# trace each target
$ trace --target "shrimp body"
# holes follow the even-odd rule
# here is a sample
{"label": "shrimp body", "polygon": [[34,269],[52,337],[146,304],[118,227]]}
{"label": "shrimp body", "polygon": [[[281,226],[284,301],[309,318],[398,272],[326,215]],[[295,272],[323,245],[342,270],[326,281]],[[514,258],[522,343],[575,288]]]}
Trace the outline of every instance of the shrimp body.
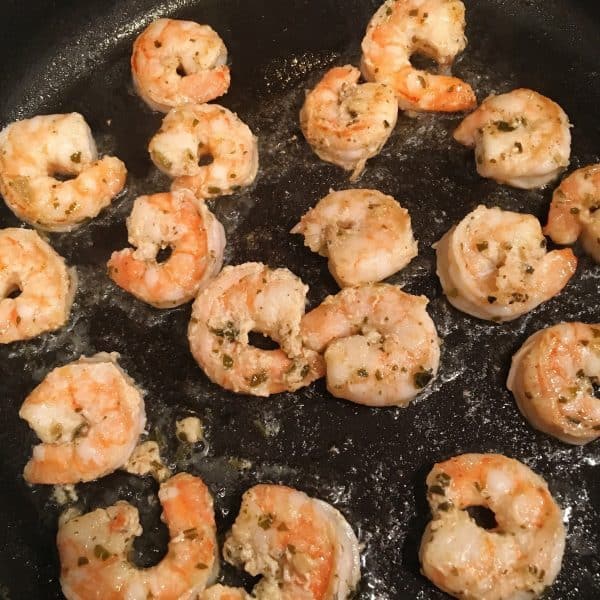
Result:
{"label": "shrimp body", "polygon": [[[97,216],[124,187],[127,173],[124,163],[117,158],[108,156],[98,159],[97,149],[89,127],[82,116],[76,112],[71,114],[38,116],[10,124],[0,132],[0,190],[7,205],[18,218],[42,230],[55,231],[68,231],[78,226],[85,220]],[[65,181],[60,181],[54,175],[67,175],[75,178]]]}
{"label": "shrimp body", "polygon": [[[433,516],[424,533],[419,554],[423,573],[437,586],[452,596],[466,600],[523,600],[540,596],[546,586],[551,585],[560,570],[565,543],[565,534],[561,511],[552,497],[544,480],[522,463],[498,454],[464,454],[435,465],[427,478],[428,500]],[[475,506],[482,506],[494,512],[496,524],[491,530],[480,527],[465,509]]]}
{"label": "shrimp body", "polygon": [[559,324],[539,331],[528,338],[521,348],[514,356],[506,385],[514,394],[519,409],[534,427],[567,443],[576,444],[585,444],[600,437],[600,400],[595,397],[593,384],[600,382],[600,326],[574,322]]}
{"label": "shrimp body", "polygon": [[[64,325],[69,316],[73,298],[77,284],[75,270],[67,268],[64,260],[35,231],[16,228],[0,229],[0,344],[29,339],[45,332],[55,330]],[[11,297],[16,290],[22,292],[16,297]]]}
{"label": "shrimp body", "polygon": [[53,484],[69,484],[97,479],[114,471],[125,464],[131,455],[145,426],[146,419],[143,398],[135,384],[117,364],[118,354],[100,353],[90,358],[83,358],[51,371],[26,399],[19,412],[19,416],[28,422],[42,442],[33,448],[33,455],[25,467],[24,478],[30,483]]}
{"label": "shrimp body", "polygon": [[[257,140],[247,125],[242,122],[235,114],[225,108],[215,104],[197,105],[190,104],[173,109],[165,116],[160,130],[152,139],[149,146],[150,155],[155,165],[162,171],[174,179],[172,190],[186,188],[192,190],[199,199],[231,194],[242,188],[252,184],[256,176],[258,168],[258,149]],[[204,158],[207,164],[199,164]]]}
{"label": "shrimp body", "polygon": [[335,296],[329,296],[322,304],[305,315],[302,322],[302,330],[305,346],[324,354],[326,364],[327,388],[334,396],[370,406],[407,405],[436,375],[439,363],[440,347],[434,323],[426,311],[427,299],[423,296],[415,296],[405,293],[395,286],[386,284],[376,284],[344,289]]}
{"label": "shrimp body", "polygon": [[298,490],[278,485],[257,485],[246,492],[243,497],[240,512],[224,544],[224,556],[227,561],[244,569],[253,576],[262,575],[263,579],[254,588],[254,597],[272,600],[346,600],[355,588],[360,578],[360,559],[357,539],[349,524],[337,510],[323,501],[311,498]]}
{"label": "shrimp body", "polygon": [[206,589],[200,597],[199,600],[252,600],[252,597],[242,589],[229,587],[217,584]]}
{"label": "shrimp body", "polygon": [[[226,267],[198,296],[194,303],[188,333],[191,350],[196,360],[211,380],[226,389],[239,393],[264,396],[285,391],[294,391],[309,384],[323,375],[323,364],[320,355],[303,347],[300,332],[300,323],[305,310],[305,300],[308,287],[287,269],[271,269],[260,263],[247,263],[233,267]],[[263,333],[279,344],[279,349],[265,350],[249,345],[248,334],[253,331]]]}
{"label": "shrimp body", "polygon": [[378,154],[390,135],[397,121],[398,109],[393,90],[382,83],[369,83],[359,84],[360,71],[351,65],[334,68],[327,72],[313,90],[308,93],[300,114],[301,127],[305,137],[317,155],[323,160],[337,165],[349,171],[353,171],[351,179],[357,179],[362,172],[367,160]]}
{"label": "shrimp body", "polygon": [[158,565],[140,570],[127,560],[135,538],[142,533],[137,509],[127,502],[119,501],[115,505],[66,520],[60,524],[57,539],[61,565],[61,585],[67,600],[145,600],[149,598],[157,600],[193,600],[216,578],[218,571],[216,532],[212,498],[206,486],[201,479],[185,473],[179,473],[162,484],[158,494],[163,510],[162,519],[168,527],[170,539],[167,554]]}
{"label": "shrimp body", "polygon": [[556,244],[573,244],[579,237],[585,250],[596,262],[600,263],[600,197],[600,164],[595,164],[577,170],[564,179],[554,193],[548,217],[548,222],[544,231]]}
{"label": "shrimp body", "polygon": [[418,253],[417,243],[414,239],[408,211],[400,206],[394,199],[375,190],[353,189],[330,193],[305,215],[291,232],[305,235],[305,246],[329,259],[329,270],[341,287],[351,286],[380,281],[405,267]]}
{"label": "shrimp body", "polygon": [[448,301],[459,310],[478,318],[497,321],[508,321],[517,318],[558,294],[565,286],[576,270],[577,260],[570,248],[546,252],[546,242],[539,222],[531,215],[512,212],[480,205],[442,237],[436,246],[437,258],[437,272]]}
{"label": "shrimp body", "polygon": [[[117,284],[143,301],[159,308],[178,306],[194,298],[201,287],[220,271],[225,243],[225,234],[221,224],[202,202],[198,202],[189,190],[143,196],[136,199],[132,212],[127,221],[130,242],[136,249],[129,248],[114,253],[108,263],[109,275]],[[160,264],[156,260],[158,252],[167,247],[172,251],[168,259]]]}
{"label": "shrimp body", "polygon": [[391,86],[395,93],[400,109],[415,111],[431,111],[450,112],[472,109],[476,104],[476,98],[471,86],[458,78],[415,69],[409,60],[413,54],[421,54],[433,59],[442,67],[449,67],[455,58],[466,47],[465,26],[465,9],[461,0],[386,0],[371,19],[362,43],[362,72],[367,80],[381,82]]}
{"label": "shrimp body", "polygon": [[454,133],[454,138],[463,145],[475,148],[476,167],[480,175],[517,188],[529,189],[541,187],[556,178],[569,164],[571,140],[569,118],[558,104],[536,92],[528,89],[517,89],[505,94],[488,96],[476,110],[465,118]]}
{"label": "shrimp body", "polygon": [[188,21],[169,19],[158,19],[149,25],[135,41],[131,58],[131,66],[134,85],[138,94],[154,111],[167,112],[174,107],[190,103],[202,104],[225,94],[228,90],[230,82],[230,73],[227,64],[227,50],[223,41],[210,26]]}

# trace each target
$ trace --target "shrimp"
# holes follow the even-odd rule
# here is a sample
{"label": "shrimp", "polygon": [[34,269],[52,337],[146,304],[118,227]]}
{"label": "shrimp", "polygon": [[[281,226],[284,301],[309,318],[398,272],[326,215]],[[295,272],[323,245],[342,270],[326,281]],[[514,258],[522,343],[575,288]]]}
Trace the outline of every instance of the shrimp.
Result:
{"label": "shrimp", "polygon": [[138,94],[154,111],[167,112],[174,107],[190,103],[202,104],[227,93],[230,83],[230,72],[227,64],[227,49],[222,39],[210,26],[188,21],[169,19],[158,19],[149,25],[135,41],[131,58],[131,66],[134,85]]}
{"label": "shrimp", "polygon": [[566,285],[575,272],[578,260],[570,249],[546,251],[546,242],[540,225],[535,216],[502,210],[498,207],[490,208],[480,205],[442,237],[436,246],[437,258],[437,272],[448,301],[458,309],[477,318],[495,321],[508,321],[518,318],[559,293]]}
{"label": "shrimp", "polygon": [[434,60],[442,67],[449,67],[457,55],[465,49],[467,40],[464,34],[465,22],[465,8],[461,0],[387,0],[377,11],[369,23],[362,45],[361,71],[367,80],[385,83],[392,87],[401,110],[450,112],[468,110],[476,106],[476,97],[470,85],[460,79],[446,75],[434,74],[414,68],[409,60],[413,54],[422,54]]}
{"label": "shrimp", "polygon": [[419,252],[413,236],[410,217],[407,210],[401,207],[394,199],[375,190],[354,189],[330,193],[311,209],[290,232],[304,234],[306,246],[329,259],[329,270],[340,287],[351,286],[379,281],[404,268]]}
{"label": "shrimp", "polygon": [[439,363],[440,347],[435,326],[425,309],[429,301],[423,296],[413,296],[390,284],[375,284],[345,289],[336,295],[327,297],[322,304],[305,315],[302,322],[302,332],[305,345],[312,350],[323,352],[326,364],[327,390],[336,397],[371,406],[406,405],[422,391],[436,375]]}
{"label": "shrimp", "polygon": [[68,268],[63,258],[56,253],[35,231],[16,228],[0,229],[0,343],[4,344],[28,339],[49,331],[53,331],[63,326],[68,319],[77,284],[76,272],[74,268]]}
{"label": "shrimp", "polygon": [[152,139],[149,146],[150,155],[155,165],[162,171],[171,177],[175,178],[172,189],[190,188],[199,199],[236,193],[240,188],[253,184],[258,168],[258,151],[257,140],[247,125],[240,120],[237,115],[218,105],[187,105],[171,110],[164,119],[160,130]]}
{"label": "shrimp", "polygon": [[61,586],[67,600],[192,600],[216,579],[218,572],[216,530],[212,498],[203,480],[186,473],[179,473],[161,484],[158,495],[163,509],[162,519],[168,526],[170,539],[167,554],[158,565],[145,569],[139,569],[128,561],[134,539],[142,533],[137,509],[125,501],[79,516],[67,516],[59,526],[57,542],[61,565]]}
{"label": "shrimp", "polygon": [[569,118],[558,104],[536,92],[528,89],[517,89],[505,94],[488,96],[476,110],[464,119],[454,133],[454,138],[461,144],[475,149],[476,168],[480,175],[517,188],[529,189],[542,187],[557,177],[569,164],[571,140]]}
{"label": "shrimp", "polygon": [[398,109],[393,90],[382,83],[370,83],[358,84],[361,71],[350,65],[334,68],[327,72],[313,90],[307,93],[306,99],[300,113],[300,123],[304,136],[315,152],[321,159],[353,172],[350,180],[356,180],[364,169],[367,160],[377,155],[388,139],[397,121]]}
{"label": "shrimp", "polygon": [[[141,300],[159,308],[178,306],[194,298],[200,288],[221,270],[225,239],[224,228],[202,201],[198,203],[189,189],[180,191],[143,196],[136,199],[132,212],[127,221],[129,240],[137,249],[128,248],[114,253],[108,263],[109,275],[117,284]],[[157,262],[158,251],[167,247],[172,251],[167,260],[161,263]]]}
{"label": "shrimp", "polygon": [[235,588],[219,585],[215,585],[206,589],[200,597],[199,600],[252,600],[252,597],[240,588]]}
{"label": "shrimp", "polygon": [[[108,156],[99,159],[95,143],[88,125],[79,113],[39,116],[10,124],[0,132],[0,190],[7,205],[17,217],[39,229],[50,231],[68,231],[80,225],[86,220],[97,216],[124,188],[127,172],[124,163],[117,158]],[[75,177],[65,181],[57,179],[56,175],[71,176]]]}
{"label": "shrimp", "polygon": [[[308,287],[287,269],[271,269],[260,263],[246,263],[241,265],[227,267],[199,294],[194,303],[188,333],[192,354],[211,381],[233,392],[262,396],[288,391],[294,391],[323,376],[324,370],[320,355],[303,347],[300,332],[300,323],[305,310],[305,300]],[[271,338],[281,346],[278,350],[263,350],[250,345],[248,336],[254,330]]]}
{"label": "shrimp", "polygon": [[600,400],[594,396],[594,384],[600,383],[600,325],[592,325],[576,322],[558,324],[539,331],[528,338],[513,358],[507,382],[507,388],[513,392],[518,406],[524,416],[535,428],[570,444],[585,444],[600,437]]}
{"label": "shrimp", "polygon": [[600,207],[600,164],[595,164],[577,170],[564,179],[554,193],[548,217],[548,222],[543,232],[557,244],[573,244],[579,237],[585,250],[596,262],[600,263]]}
{"label": "shrimp", "polygon": [[[498,454],[464,454],[435,465],[427,477],[428,499],[433,516],[424,533],[419,554],[423,573],[438,587],[454,597],[466,600],[523,600],[540,596],[545,587],[551,585],[560,570],[565,543],[565,531],[560,510],[549,491],[546,482],[522,463]],[[494,513],[495,523],[492,528],[483,528],[467,512],[468,507],[484,507]]]}
{"label": "shrimp", "polygon": [[135,384],[117,364],[118,353],[100,353],[88,358],[82,358],[50,372],[25,400],[18,414],[35,430],[42,443],[34,447],[32,456],[24,468],[24,479],[30,483],[47,484],[70,484],[95,480],[108,474],[125,465],[132,453],[145,426],[146,418],[142,394]]}
{"label": "shrimp", "polygon": [[241,567],[253,576],[262,575],[263,579],[255,587],[253,595],[265,600],[346,600],[356,587],[360,578],[360,560],[358,542],[352,529],[341,513],[328,504],[289,487],[263,484],[253,487],[244,494],[240,511],[232,528],[226,539],[223,552],[226,560],[232,564]]}

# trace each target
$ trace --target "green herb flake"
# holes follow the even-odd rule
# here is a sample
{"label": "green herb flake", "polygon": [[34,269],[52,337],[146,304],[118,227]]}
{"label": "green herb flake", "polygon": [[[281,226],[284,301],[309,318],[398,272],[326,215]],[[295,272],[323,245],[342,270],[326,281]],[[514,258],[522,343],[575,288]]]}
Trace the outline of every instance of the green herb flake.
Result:
{"label": "green herb flake", "polygon": [[446,501],[438,505],[438,509],[445,512],[449,511],[452,507],[453,509],[453,503],[449,501]]}
{"label": "green herb flake", "polygon": [[429,490],[428,490],[431,495],[438,495],[445,496],[445,488],[440,485],[436,485],[429,486]]}
{"label": "green herb flake", "polygon": [[274,516],[270,513],[265,513],[258,518],[258,525],[264,530],[268,530],[273,525],[274,519],[275,521]]}
{"label": "green herb flake", "polygon": [[364,368],[359,368],[356,373],[357,373],[358,376],[363,378],[367,378],[369,375],[368,371]]}
{"label": "green herb flake", "polygon": [[152,152],[152,157],[154,161],[159,167],[165,170],[170,170],[173,164],[163,153],[156,151]]}
{"label": "green herb flake", "polygon": [[268,376],[266,371],[260,371],[255,373],[250,377],[249,382],[250,387],[256,387],[264,383],[268,380]]}
{"label": "green herb flake", "polygon": [[232,321],[227,321],[223,327],[219,328],[211,328],[210,331],[218,337],[225,338],[230,342],[234,342],[237,338],[240,332],[239,330]]}
{"label": "green herb flake", "polygon": [[230,369],[233,367],[234,363],[232,357],[226,354],[224,354],[222,358],[222,363],[225,369]]}
{"label": "green herb flake", "polygon": [[111,555],[105,547],[99,544],[96,544],[93,551],[95,557],[103,561],[106,561]]}
{"label": "green herb flake", "polygon": [[79,150],[79,152],[74,153],[70,156],[70,160],[74,163],[79,164],[81,161],[82,154]]}
{"label": "green herb flake", "polygon": [[433,372],[431,368],[427,370],[421,370],[414,374],[414,385],[419,389],[424,388],[433,378]]}
{"label": "green herb flake", "polygon": [[499,131],[504,132],[509,132],[514,131],[517,127],[512,125],[505,121],[498,121],[494,122],[494,124]]}
{"label": "green herb flake", "polygon": [[305,364],[302,368],[300,372],[300,376],[303,378],[307,376],[310,371],[310,366],[307,364]]}

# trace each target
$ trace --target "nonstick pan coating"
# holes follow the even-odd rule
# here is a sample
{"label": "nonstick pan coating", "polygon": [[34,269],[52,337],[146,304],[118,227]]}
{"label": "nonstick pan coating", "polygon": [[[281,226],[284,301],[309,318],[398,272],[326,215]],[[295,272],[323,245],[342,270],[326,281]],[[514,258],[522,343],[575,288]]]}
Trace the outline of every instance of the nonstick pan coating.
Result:
{"label": "nonstick pan coating", "polygon": [[[132,91],[128,61],[132,40],[148,22],[162,15],[210,23],[223,36],[231,55],[233,83],[222,103],[239,114],[260,138],[261,166],[256,185],[249,191],[211,203],[228,234],[227,264],[256,260],[291,269],[310,285],[310,307],[337,290],[323,259],[303,248],[301,237],[288,234],[301,215],[329,190],[350,187],[344,172],[319,161],[302,139],[297,116],[305,92],[329,66],[358,62],[360,39],[378,1],[339,0],[67,1],[4,0],[0,9],[0,125],[41,113],[79,111],[89,120],[101,150],[121,157],[129,168],[128,190],[101,216],[73,233],[50,235],[51,244],[79,270],[80,284],[69,326],[57,332],[0,348],[0,477],[3,485],[0,495],[0,598],[52,599],[61,597],[54,537],[61,508],[51,496],[52,488],[25,486],[21,474],[35,436],[16,414],[25,395],[55,366],[98,351],[119,351],[124,368],[144,387],[151,436],[158,438],[169,466],[202,475],[214,494],[221,537],[236,516],[242,491],[261,480],[289,484],[331,502],[344,513],[364,544],[360,599],[446,598],[419,574],[417,546],[429,516],[423,480],[433,463],[463,452],[501,452],[525,462],[545,478],[564,511],[569,536],[562,572],[546,597],[560,600],[600,598],[600,442],[581,448],[567,446],[531,429],[520,415],[505,383],[511,355],[531,332],[562,320],[600,321],[598,302],[599,268],[582,256],[576,275],[562,294],[514,323],[497,325],[473,319],[450,308],[440,291],[431,244],[478,203],[529,212],[545,220],[552,190],[520,192],[477,177],[471,152],[454,143],[450,134],[461,116],[425,115],[413,120],[404,115],[380,156],[370,161],[359,184],[395,196],[411,213],[420,256],[391,281],[432,299],[429,308],[443,340],[441,371],[433,387],[407,409],[370,409],[330,398],[322,382],[297,393],[262,399],[231,395],[210,383],[192,359],[185,339],[190,306],[160,312],[139,302],[110,283],[103,267],[112,250],[126,246],[125,219],[137,194],[166,190],[169,182],[152,167],[145,146],[162,118],[148,110]],[[474,85],[479,99],[520,86],[531,87],[559,102],[573,122],[572,168],[598,161],[600,88],[598,56],[600,13],[597,3],[568,0],[466,0],[469,44],[454,71]],[[145,534],[136,544],[136,562],[143,567],[155,563],[167,549],[152,480],[118,473],[94,483],[77,486],[78,507],[87,510],[127,498],[140,508]],[[207,443],[189,451],[175,440],[174,420],[192,414],[203,418]],[[20,223],[2,205],[0,225],[14,226]],[[230,583],[250,582],[228,567],[223,578]]]}

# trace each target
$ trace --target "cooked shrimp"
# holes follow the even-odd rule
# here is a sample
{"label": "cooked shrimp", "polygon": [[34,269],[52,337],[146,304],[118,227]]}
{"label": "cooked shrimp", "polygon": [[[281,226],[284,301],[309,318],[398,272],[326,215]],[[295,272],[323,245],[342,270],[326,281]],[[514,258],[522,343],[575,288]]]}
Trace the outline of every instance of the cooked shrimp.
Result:
{"label": "cooked shrimp", "polygon": [[228,90],[230,82],[230,73],[227,64],[227,50],[223,41],[211,27],[190,21],[167,19],[158,19],[149,25],[139,36],[134,43],[131,64],[134,85],[138,94],[153,110],[168,112],[171,108],[189,103],[202,104],[225,94]]}
{"label": "cooked shrimp", "polygon": [[18,415],[28,422],[43,442],[33,448],[33,455],[25,467],[24,478],[31,483],[54,484],[69,484],[97,479],[114,471],[125,464],[131,455],[145,426],[146,419],[143,398],[135,384],[117,364],[118,354],[100,353],[90,358],[82,358],[50,372],[25,400]]}
{"label": "cooked shrimp", "polygon": [[[98,159],[97,149],[89,127],[82,116],[76,112],[71,114],[39,116],[10,124],[0,132],[0,190],[7,205],[17,217],[39,229],[51,231],[68,231],[78,226],[85,220],[97,216],[124,188],[127,173],[124,163],[117,158],[108,156]],[[56,179],[56,175],[74,176],[74,179],[63,181]]]}
{"label": "cooked shrimp", "polygon": [[[324,375],[322,359],[317,353],[303,347],[300,332],[300,322],[305,310],[305,300],[308,289],[296,276],[286,269],[271,269],[261,263],[247,263],[233,267],[226,267],[198,296],[194,303],[188,333],[192,354],[211,381],[231,391],[258,396],[264,396],[285,391],[295,391]],[[249,345],[248,334],[253,331],[259,332],[273,339],[281,348],[273,350],[265,350]]]}
{"label": "cooked shrimp", "polygon": [[436,246],[437,256],[437,273],[449,302],[458,309],[477,318],[498,321],[508,321],[518,318],[559,293],[566,285],[576,270],[577,260],[570,248],[546,252],[546,242],[539,222],[531,215],[512,212],[480,205],[442,237]]}
{"label": "cooked shrimp", "polygon": [[554,192],[547,223],[544,231],[556,244],[573,244],[579,237],[586,251],[595,261],[600,263],[600,197],[600,164],[595,164],[577,170],[564,179]]}
{"label": "cooked shrimp", "polygon": [[329,270],[341,287],[370,283],[382,280],[403,268],[418,254],[417,244],[413,236],[410,217],[407,210],[401,207],[394,199],[375,190],[353,189],[330,193],[305,215],[290,232],[304,234],[306,246],[329,259]]}
{"label": "cooked shrimp", "polygon": [[145,569],[139,569],[128,561],[134,539],[142,533],[137,509],[125,501],[119,501],[115,505],[65,520],[59,526],[57,542],[61,565],[61,584],[66,600],[194,600],[216,577],[219,569],[213,503],[210,493],[201,479],[185,473],[179,473],[162,484],[158,494],[163,510],[162,520],[168,525],[170,540],[167,554],[158,565]]}
{"label": "cooked shrimp", "polygon": [[253,576],[262,575],[263,579],[256,585],[253,595],[260,599],[295,600],[346,600],[355,588],[360,578],[360,560],[358,542],[352,529],[341,513],[325,502],[311,498],[298,490],[278,485],[257,485],[246,492],[243,497],[240,512],[224,544],[224,556],[227,561],[244,569]]}
{"label": "cooked shrimp", "polygon": [[252,600],[252,597],[240,588],[235,588],[219,585],[215,585],[206,589],[200,597],[199,600]]}
{"label": "cooked shrimp", "polygon": [[518,188],[529,189],[542,187],[557,177],[569,164],[571,137],[568,117],[558,104],[534,91],[526,89],[518,89],[505,94],[489,96],[473,113],[466,117],[454,133],[454,138],[463,145],[475,148],[476,167],[480,175]]}
{"label": "cooked shrimp", "polygon": [[71,306],[77,283],[75,270],[67,268],[64,259],[55,252],[35,231],[15,228],[0,229],[0,343],[4,344],[34,337],[42,333],[55,330],[63,326],[69,317]]}
{"label": "cooked shrimp", "polygon": [[390,135],[397,121],[398,109],[393,90],[382,83],[370,83],[358,84],[361,71],[350,65],[334,68],[327,72],[313,90],[308,93],[300,114],[301,127],[305,137],[315,152],[322,160],[338,165],[346,170],[353,171],[351,180],[357,179],[364,169],[367,160],[378,154]]}
{"label": "cooked shrimp", "polygon": [[460,79],[446,75],[434,74],[414,68],[409,60],[413,54],[421,54],[433,59],[442,67],[449,67],[455,58],[466,47],[465,26],[465,8],[461,0],[387,0],[377,11],[369,23],[362,45],[362,72],[367,80],[380,82],[390,85],[394,90],[400,109],[415,111],[442,111],[447,112],[467,110],[476,106],[476,98],[471,86]]}
{"label": "cooked shrimp", "polygon": [[175,178],[172,189],[191,189],[199,199],[231,194],[243,187],[253,184],[258,168],[258,151],[257,140],[247,125],[240,120],[237,115],[218,105],[187,105],[171,110],[164,119],[161,128],[151,141],[149,146],[150,156],[157,167],[166,174]]}
{"label": "cooked shrimp", "polygon": [[514,394],[519,409],[534,427],[565,442],[573,444],[585,444],[600,437],[600,400],[594,396],[594,384],[600,383],[600,326],[575,322],[559,324],[537,332],[528,338],[521,348],[514,356],[506,385]]}
{"label": "cooked shrimp", "polygon": [[[540,596],[545,587],[551,585],[560,570],[565,543],[565,531],[560,510],[549,491],[546,482],[522,463],[498,454],[464,454],[435,465],[427,477],[428,499],[433,516],[424,533],[420,549],[420,559],[423,573],[437,586],[452,596],[466,600],[523,600]],[[465,509],[482,506],[494,512],[496,524],[490,529],[479,526]]]}
{"label": "cooked shrimp", "polygon": [[[187,190],[180,191],[143,196],[136,199],[132,212],[127,221],[129,241],[137,250],[129,248],[114,253],[108,263],[109,276],[120,286],[142,300],[158,308],[164,308],[178,306],[194,298],[200,288],[220,271],[225,243],[224,229],[221,224],[202,202],[197,202],[193,194]],[[160,249],[171,249],[171,255],[162,263],[156,261]]]}
{"label": "cooked shrimp", "polygon": [[302,332],[305,345],[312,350],[325,353],[327,388],[334,396],[370,406],[407,405],[436,375],[439,362],[440,348],[435,326],[425,309],[429,301],[423,296],[415,296],[405,293],[395,286],[384,284],[376,284],[344,289],[335,296],[330,296],[318,307],[306,314],[302,322]]}

